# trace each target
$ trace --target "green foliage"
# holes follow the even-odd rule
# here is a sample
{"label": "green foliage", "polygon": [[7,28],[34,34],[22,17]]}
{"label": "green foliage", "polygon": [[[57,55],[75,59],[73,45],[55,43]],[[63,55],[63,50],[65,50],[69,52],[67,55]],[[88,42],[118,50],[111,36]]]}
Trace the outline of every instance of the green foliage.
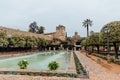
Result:
{"label": "green foliage", "polygon": [[107,60],[107,57],[104,55],[93,53],[92,55],[99,57],[103,59]]}
{"label": "green foliage", "polygon": [[44,39],[45,38],[38,38],[38,44],[37,42],[38,46],[46,46],[51,43],[49,41]]}
{"label": "green foliage", "polygon": [[108,59],[107,58],[105,55],[93,53],[92,55],[96,56],[103,59],[108,60],[109,64],[110,63],[113,62],[111,63],[119,64],[120,66],[120,59],[116,59],[112,56]]}
{"label": "green foliage", "polygon": [[114,58],[112,57],[111,56],[108,60],[109,63],[114,62]]}
{"label": "green foliage", "polygon": [[15,47],[24,47],[26,43],[25,38],[23,35],[19,35],[16,34],[12,35],[9,41],[9,44]]}
{"label": "green foliage", "polygon": [[46,40],[42,38],[37,38],[33,36],[26,36],[14,34],[15,35],[13,35],[7,40],[9,41],[9,45],[13,46],[14,47],[25,47],[23,46],[30,47],[34,47],[41,46],[45,46],[49,44],[49,41]]}
{"label": "green foliage", "polygon": [[26,36],[25,38],[26,42],[26,46],[29,47],[33,47],[37,46],[37,38],[33,36]]}
{"label": "green foliage", "polygon": [[59,68],[59,64],[55,61],[53,61],[48,64],[48,68],[51,70],[55,70]]}
{"label": "green foliage", "polygon": [[85,40],[85,37],[82,37],[78,39],[78,42],[83,42],[81,41]]}
{"label": "green foliage", "polygon": [[22,60],[18,62],[18,67],[19,65],[20,69],[26,69],[28,65],[29,64],[27,60]]}
{"label": "green foliage", "polygon": [[38,28],[36,33],[40,33],[38,34],[44,33],[45,27],[41,26],[39,27]]}
{"label": "green foliage", "polygon": [[46,46],[48,43],[48,41],[42,38],[37,38],[33,36],[27,36],[17,35],[13,35],[10,39],[9,41],[10,45],[14,46],[15,47],[24,47],[25,46],[30,47],[41,46],[39,45],[43,46]]}
{"label": "green foliage", "polygon": [[85,27],[92,26],[92,21],[90,19],[86,19],[85,21],[84,19],[83,26]]}
{"label": "green foliage", "polygon": [[99,33],[94,33],[92,34],[88,37],[83,40],[82,39],[81,45],[84,46],[93,45],[91,46],[98,45],[100,44],[99,39]]}
{"label": "green foliage", "polygon": [[38,28],[37,23],[35,21],[29,25],[29,32],[36,33]]}
{"label": "green foliage", "polygon": [[44,33],[45,27],[42,26],[38,27],[37,23],[35,21],[33,22],[29,25],[29,32],[41,34],[42,33]]}
{"label": "green foliage", "polygon": [[74,57],[76,68],[77,74],[79,74],[83,73],[83,75],[87,75],[87,72],[82,65],[79,60],[76,54],[74,52]]}
{"label": "green foliage", "polygon": [[8,44],[6,31],[2,30],[0,30],[0,46],[6,47]]}
{"label": "green foliage", "polygon": [[85,46],[89,45],[89,37],[85,38],[83,41],[82,39],[81,45],[84,46]]}
{"label": "green foliage", "polygon": [[94,33],[90,35],[88,39],[89,44],[92,45],[99,45],[100,44],[99,39],[99,33]]}
{"label": "green foliage", "polygon": [[113,21],[115,22],[111,22],[107,24],[104,26],[103,27],[100,32],[100,40],[101,42],[105,42],[105,39],[107,35],[105,34],[104,30],[106,26],[110,29],[109,35],[110,41],[110,42],[119,41],[120,39],[120,21]]}
{"label": "green foliage", "polygon": [[53,38],[51,42],[52,45],[59,45],[62,41],[60,39],[54,38]]}
{"label": "green foliage", "polygon": [[87,28],[87,38],[89,35],[89,26],[92,26],[92,21],[90,19],[86,19],[85,21],[84,19],[83,26]]}

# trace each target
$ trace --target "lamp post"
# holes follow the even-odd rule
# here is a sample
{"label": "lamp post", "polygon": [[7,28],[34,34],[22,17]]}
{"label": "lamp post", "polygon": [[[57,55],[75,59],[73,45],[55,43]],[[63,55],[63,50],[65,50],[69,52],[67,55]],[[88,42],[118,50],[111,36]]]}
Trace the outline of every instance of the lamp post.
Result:
{"label": "lamp post", "polygon": [[110,29],[106,26],[104,29],[104,31],[107,35],[107,55],[110,55],[110,51],[109,42],[109,35]]}

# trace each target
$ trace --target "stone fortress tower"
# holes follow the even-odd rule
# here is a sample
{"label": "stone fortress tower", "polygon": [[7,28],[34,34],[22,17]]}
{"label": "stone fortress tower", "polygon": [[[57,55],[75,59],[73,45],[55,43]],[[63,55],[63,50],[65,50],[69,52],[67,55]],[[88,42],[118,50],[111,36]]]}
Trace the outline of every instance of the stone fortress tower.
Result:
{"label": "stone fortress tower", "polygon": [[53,39],[53,38],[58,39],[62,40],[60,41],[65,41],[66,39],[66,33],[65,26],[61,25],[58,25],[56,28],[56,32],[48,33],[43,34],[50,37]]}
{"label": "stone fortress tower", "polygon": [[54,38],[61,39],[59,40],[65,41],[66,39],[66,34],[65,27],[63,25],[59,25],[56,27],[56,31],[53,37]]}
{"label": "stone fortress tower", "polygon": [[74,42],[77,42],[80,37],[81,36],[77,33],[79,32],[75,32],[74,36],[73,37]]}

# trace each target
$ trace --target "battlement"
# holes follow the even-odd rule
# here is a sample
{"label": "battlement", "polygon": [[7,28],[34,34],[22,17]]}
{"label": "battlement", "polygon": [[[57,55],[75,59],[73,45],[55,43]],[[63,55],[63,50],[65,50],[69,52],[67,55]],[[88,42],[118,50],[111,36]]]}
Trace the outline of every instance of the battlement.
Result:
{"label": "battlement", "polygon": [[56,27],[56,31],[59,30],[65,30],[65,26],[61,25],[59,25]]}
{"label": "battlement", "polygon": [[66,35],[65,26],[61,25],[58,25],[56,28],[56,32],[50,33],[46,33],[44,34],[52,38],[56,38],[61,40],[64,41],[66,40]]}

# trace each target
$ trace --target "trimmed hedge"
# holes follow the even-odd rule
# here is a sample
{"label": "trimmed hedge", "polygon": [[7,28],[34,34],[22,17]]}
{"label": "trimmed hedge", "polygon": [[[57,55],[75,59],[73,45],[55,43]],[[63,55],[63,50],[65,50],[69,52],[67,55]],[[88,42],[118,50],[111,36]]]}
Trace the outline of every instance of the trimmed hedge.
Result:
{"label": "trimmed hedge", "polygon": [[103,59],[108,61],[109,63],[113,62],[111,63],[119,64],[120,66],[120,59],[116,59],[112,57],[111,56],[108,60],[107,57],[104,55],[92,53],[92,55],[96,56]]}
{"label": "trimmed hedge", "polygon": [[87,75],[87,72],[82,65],[79,60],[76,54],[74,52],[74,57],[76,68],[77,74],[80,74]]}

